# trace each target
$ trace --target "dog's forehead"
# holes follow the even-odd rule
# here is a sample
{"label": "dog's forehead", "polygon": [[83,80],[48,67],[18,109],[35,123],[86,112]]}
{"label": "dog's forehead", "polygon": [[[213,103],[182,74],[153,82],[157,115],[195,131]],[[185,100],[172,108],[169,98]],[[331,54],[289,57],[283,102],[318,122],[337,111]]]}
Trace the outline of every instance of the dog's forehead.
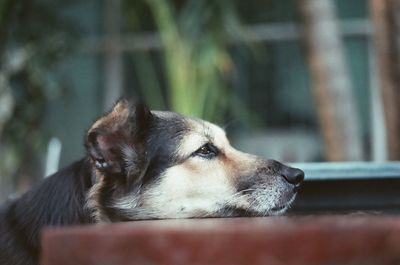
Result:
{"label": "dog's forehead", "polygon": [[167,120],[174,121],[179,120],[186,125],[187,129],[193,133],[196,133],[200,135],[222,141],[226,140],[226,134],[224,130],[220,127],[210,122],[196,118],[185,116],[175,112],[163,111],[152,111],[152,114],[164,120],[169,121]]}
{"label": "dog's forehead", "polygon": [[224,145],[228,144],[228,142],[225,131],[223,129],[216,125],[212,123],[203,120],[195,119],[189,119],[189,123],[191,127],[191,132],[200,136],[217,145]]}
{"label": "dog's forehead", "polygon": [[181,125],[184,124],[185,132],[182,136],[182,140],[180,144],[180,153],[191,153],[197,148],[206,143],[210,142],[220,148],[227,146],[229,146],[229,142],[227,138],[224,130],[218,126],[212,123],[196,118],[188,117],[174,112],[160,111],[154,111],[151,113],[165,121],[170,120],[173,127],[178,119]]}

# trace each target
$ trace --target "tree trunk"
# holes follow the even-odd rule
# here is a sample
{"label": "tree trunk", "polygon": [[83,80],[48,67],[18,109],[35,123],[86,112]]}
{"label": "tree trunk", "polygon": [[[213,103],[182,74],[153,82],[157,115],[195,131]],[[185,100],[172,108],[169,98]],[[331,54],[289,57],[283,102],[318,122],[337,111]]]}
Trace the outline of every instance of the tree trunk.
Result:
{"label": "tree trunk", "polygon": [[300,13],[302,17],[306,48],[308,52],[308,61],[312,82],[313,92],[316,104],[322,136],[324,141],[325,157],[328,161],[362,160],[363,156],[363,151],[362,138],[360,132],[360,122],[353,94],[351,81],[349,76],[345,59],[344,49],[335,14],[335,9],[332,0],[299,0]]}
{"label": "tree trunk", "polygon": [[378,65],[379,84],[382,96],[385,116],[388,151],[388,158],[391,160],[400,160],[400,107],[400,12],[400,0],[370,0],[370,8],[374,31],[374,40],[376,60]]}

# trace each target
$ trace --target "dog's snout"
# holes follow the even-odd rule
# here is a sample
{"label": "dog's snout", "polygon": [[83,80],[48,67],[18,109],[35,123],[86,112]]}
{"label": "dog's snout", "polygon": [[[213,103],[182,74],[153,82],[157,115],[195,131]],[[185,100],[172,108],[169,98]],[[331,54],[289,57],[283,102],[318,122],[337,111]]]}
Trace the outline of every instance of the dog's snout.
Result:
{"label": "dog's snout", "polygon": [[286,167],[287,166],[283,167],[281,173],[284,178],[290,183],[295,185],[299,185],[304,179],[304,172],[298,168]]}

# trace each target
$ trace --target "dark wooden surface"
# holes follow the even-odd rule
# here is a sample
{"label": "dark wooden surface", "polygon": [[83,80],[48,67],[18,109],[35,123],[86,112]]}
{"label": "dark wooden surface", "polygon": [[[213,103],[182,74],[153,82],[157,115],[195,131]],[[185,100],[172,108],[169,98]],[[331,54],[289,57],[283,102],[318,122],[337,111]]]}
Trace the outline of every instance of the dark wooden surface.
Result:
{"label": "dark wooden surface", "polygon": [[42,265],[126,265],[135,264],[148,265],[153,264],[212,265],[249,265],[253,264],[274,265],[288,264],[305,265],[345,265],[400,264],[400,217],[368,216],[351,216],[282,217],[185,220],[147,221],[62,229],[50,229],[45,232],[43,238],[43,246]]}

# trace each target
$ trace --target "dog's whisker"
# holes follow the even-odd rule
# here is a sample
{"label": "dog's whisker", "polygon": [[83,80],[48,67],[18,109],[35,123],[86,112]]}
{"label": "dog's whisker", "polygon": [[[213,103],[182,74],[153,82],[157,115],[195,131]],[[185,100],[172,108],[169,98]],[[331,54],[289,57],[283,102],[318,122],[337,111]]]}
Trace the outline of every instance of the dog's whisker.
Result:
{"label": "dog's whisker", "polygon": [[247,214],[254,205],[256,201],[253,199],[250,203],[246,209],[245,213]]}

